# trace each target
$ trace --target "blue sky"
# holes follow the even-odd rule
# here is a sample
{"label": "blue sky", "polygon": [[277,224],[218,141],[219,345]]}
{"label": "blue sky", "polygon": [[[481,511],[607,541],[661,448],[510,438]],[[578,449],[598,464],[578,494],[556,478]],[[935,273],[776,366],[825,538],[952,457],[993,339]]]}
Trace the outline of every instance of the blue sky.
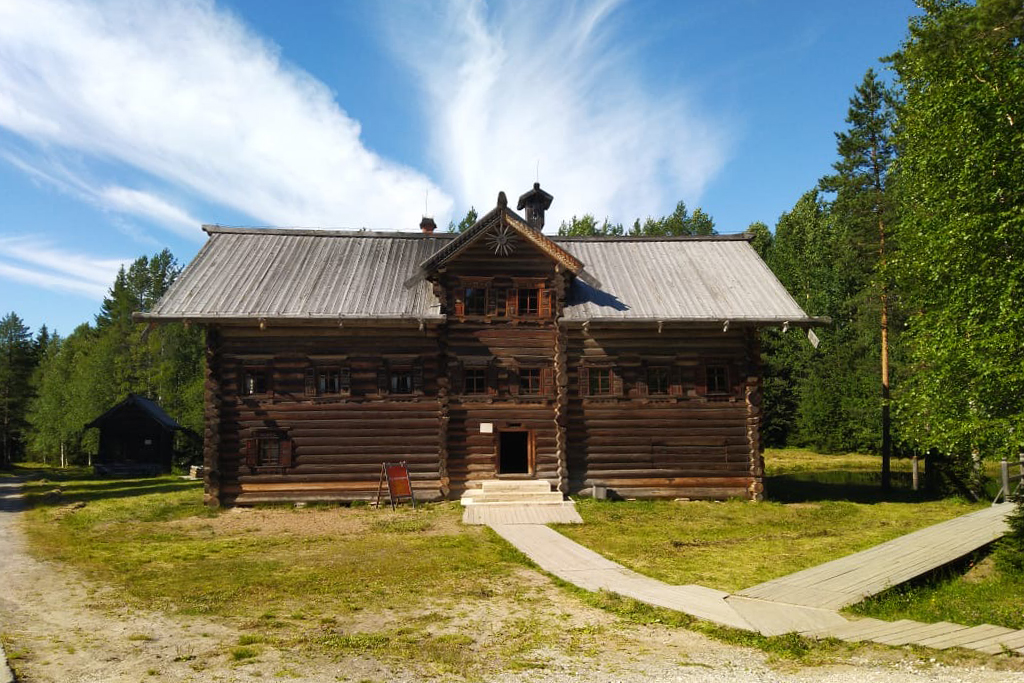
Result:
{"label": "blue sky", "polygon": [[713,215],[720,232],[740,232],[757,219],[771,225],[830,168],[850,96],[866,70],[898,47],[915,6],[903,0],[793,2],[760,0],[603,0],[566,2],[456,0],[432,3],[366,0],[284,2],[267,0],[0,0],[0,314],[15,310],[35,331],[43,322],[65,334],[93,317],[119,265],[167,247],[185,264],[203,243],[202,223],[415,230],[425,209],[443,226],[472,206],[488,211],[501,189],[514,199],[537,179],[555,198],[546,222],[552,231],[564,219],[587,212],[621,222],[669,213],[680,199]]}

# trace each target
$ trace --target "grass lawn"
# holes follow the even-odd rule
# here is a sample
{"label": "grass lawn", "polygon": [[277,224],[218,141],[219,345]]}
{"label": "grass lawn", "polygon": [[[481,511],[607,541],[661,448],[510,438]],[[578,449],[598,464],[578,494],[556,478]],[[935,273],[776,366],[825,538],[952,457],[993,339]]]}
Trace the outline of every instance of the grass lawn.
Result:
{"label": "grass lawn", "polygon": [[125,606],[210,617],[240,626],[247,634],[227,655],[239,662],[250,662],[266,646],[340,657],[363,655],[418,666],[418,674],[470,676],[490,668],[515,669],[538,665],[535,654],[539,646],[566,653],[592,648],[603,637],[603,625],[583,622],[563,608],[575,600],[542,580],[518,580],[531,571],[522,556],[487,529],[460,525],[461,510],[456,502],[378,511],[368,507],[276,507],[215,511],[201,505],[201,483],[170,476],[136,480],[79,479],[83,472],[38,471],[25,488],[33,507],[27,514],[25,528],[35,555],[69,564],[112,587],[118,604],[105,605],[116,612]]}
{"label": "grass lawn", "polygon": [[908,490],[897,490],[883,500],[877,486],[879,459],[860,455],[824,456],[800,450],[767,451],[766,456],[768,502],[756,503],[740,500],[717,502],[638,501],[629,503],[583,500],[578,506],[585,525],[558,527],[560,531],[575,540],[638,572],[675,584],[693,583],[728,591],[735,591],[855,552],[921,528],[977,509],[981,506],[956,499],[929,500]]}
{"label": "grass lawn", "polygon": [[[131,606],[223,619],[241,626],[246,635],[226,654],[238,662],[253,661],[265,647],[296,649],[341,657],[362,655],[416,662],[425,674],[473,676],[482,671],[536,666],[538,647],[569,653],[596,649],[618,637],[612,613],[635,622],[675,623],[648,608],[599,593],[584,598],[528,577],[529,563],[487,528],[462,526],[457,502],[391,510],[321,506],[212,510],[201,505],[201,483],[170,477],[136,480],[96,480],[84,469],[57,470],[28,467],[16,473],[33,476],[25,488],[33,504],[24,525],[37,555],[67,563],[117,590],[118,599]],[[984,505],[956,499],[928,500],[923,495],[899,488],[883,500],[877,487],[879,459],[860,455],[828,456],[786,449],[766,453],[768,502],[579,501],[585,525],[559,527],[567,536],[637,571],[674,584],[695,583],[731,592],[860,550],[924,526],[967,513]],[[858,610],[887,618],[1000,623],[1018,628],[1004,607],[1024,614],[1024,603],[1005,600],[1005,590],[1024,597],[1021,583],[1004,584],[993,573],[956,599],[941,593],[890,594]],[[594,607],[602,607],[609,620],[595,626]],[[894,462],[898,480],[910,468],[907,462]],[[769,651],[774,640],[748,642]],[[921,612],[921,603],[931,603],[937,612]],[[976,609],[976,619],[959,610]]]}

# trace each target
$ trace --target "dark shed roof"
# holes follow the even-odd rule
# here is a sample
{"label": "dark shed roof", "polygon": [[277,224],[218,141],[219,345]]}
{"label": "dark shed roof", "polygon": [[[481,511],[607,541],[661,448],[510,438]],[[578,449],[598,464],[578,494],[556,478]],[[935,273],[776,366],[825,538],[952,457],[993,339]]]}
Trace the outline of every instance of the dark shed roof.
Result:
{"label": "dark shed roof", "polygon": [[145,397],[135,394],[130,394],[127,398],[108,410],[85,426],[85,428],[101,427],[104,423],[118,418],[127,411],[133,408],[140,410],[149,417],[161,427],[168,431],[185,430],[155,402]]}

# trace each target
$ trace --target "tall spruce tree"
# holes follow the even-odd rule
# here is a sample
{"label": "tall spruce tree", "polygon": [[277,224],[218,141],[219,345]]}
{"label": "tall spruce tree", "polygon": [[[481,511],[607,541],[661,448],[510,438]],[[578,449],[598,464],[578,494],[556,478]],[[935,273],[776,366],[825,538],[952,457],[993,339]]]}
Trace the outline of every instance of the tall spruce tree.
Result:
{"label": "tall spruce tree", "polygon": [[26,437],[26,413],[31,396],[30,379],[37,360],[30,330],[16,313],[10,312],[0,322],[0,467],[8,467],[23,454]]}
{"label": "tall spruce tree", "polygon": [[[851,99],[846,121],[850,126],[847,131],[836,133],[838,160],[833,165],[835,173],[822,179],[822,188],[835,194],[831,209],[836,228],[836,238],[843,247],[837,251],[836,267],[846,280],[844,287],[850,296],[845,308],[849,319],[840,322],[851,326],[847,341],[857,351],[849,358],[856,373],[846,384],[845,400],[851,404],[848,414],[854,421],[855,442],[874,441],[874,434],[880,433],[883,489],[890,488],[890,462],[892,451],[890,416],[890,285],[887,281],[885,266],[891,243],[889,236],[895,213],[889,186],[890,171],[895,158],[893,131],[895,120],[892,95],[870,68]],[[865,355],[873,355],[880,360],[876,372],[874,363],[864,363]],[[878,334],[862,334],[874,327]],[[858,395],[862,389],[869,389],[868,395]],[[862,381],[873,376],[878,382]],[[880,393],[880,403],[871,397]],[[872,383],[881,390],[869,390]],[[877,329],[870,321],[877,320]]]}

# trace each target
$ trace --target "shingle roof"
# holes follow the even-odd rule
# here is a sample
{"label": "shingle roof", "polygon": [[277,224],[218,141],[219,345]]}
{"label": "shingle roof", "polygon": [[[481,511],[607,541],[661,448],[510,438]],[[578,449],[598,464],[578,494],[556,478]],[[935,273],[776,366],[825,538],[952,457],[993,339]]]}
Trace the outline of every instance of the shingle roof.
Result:
{"label": "shingle roof", "polygon": [[586,268],[600,279],[602,285],[599,290],[577,280],[571,286],[564,313],[565,318],[572,321],[637,319],[695,321],[808,322],[808,317],[742,236],[719,236],[703,238],[609,238],[554,239],[585,264]]}
{"label": "shingle roof", "polygon": [[448,236],[427,236],[420,233],[387,233],[206,227],[210,239],[153,309],[137,317],[144,320],[174,319],[211,320],[267,318],[320,319],[356,318],[367,319],[443,319],[429,282],[423,281],[406,288],[403,282],[426,258],[452,239]]}
{"label": "shingle roof", "polygon": [[[142,320],[232,321],[263,318],[305,320],[368,319],[444,320],[430,283],[415,276],[430,257],[452,243],[453,235],[257,229],[206,227],[210,239],[152,311],[136,316]],[[597,286],[576,277],[570,288],[563,319],[570,322],[634,320],[779,323],[813,323],[741,236],[717,236],[702,238],[551,238],[554,243],[584,264]]]}

